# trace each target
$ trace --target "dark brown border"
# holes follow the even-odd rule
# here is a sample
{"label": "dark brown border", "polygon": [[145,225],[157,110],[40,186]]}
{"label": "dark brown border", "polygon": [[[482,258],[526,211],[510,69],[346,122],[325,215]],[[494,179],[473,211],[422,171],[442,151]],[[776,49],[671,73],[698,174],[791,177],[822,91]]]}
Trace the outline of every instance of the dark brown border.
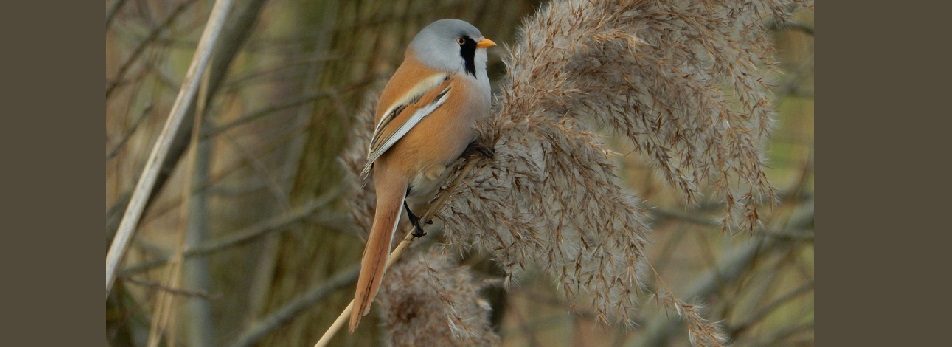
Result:
{"label": "dark brown border", "polygon": [[79,1],[56,2],[20,2],[4,6],[0,34],[4,38],[2,55],[4,116],[2,141],[4,197],[2,267],[4,271],[3,300],[4,331],[3,346],[97,346],[105,344],[103,279],[104,243],[103,221],[104,133],[104,12],[101,5]]}
{"label": "dark brown border", "polygon": [[949,189],[950,171],[939,166],[948,166],[952,90],[949,79],[949,5],[939,2],[896,3],[824,1],[817,17],[819,30],[816,50],[822,57],[817,65],[816,154],[818,205],[817,269],[819,326],[815,329],[820,346],[910,346],[947,344],[949,284],[949,265]]}
{"label": "dark brown border", "polygon": [[[947,18],[952,10],[895,3],[884,6],[833,1],[820,4],[817,50],[823,58],[818,65],[817,160],[819,174],[818,302],[817,341],[824,346],[912,345],[944,341],[948,286],[932,282],[947,281],[949,243],[935,238],[948,236],[948,191],[949,171],[934,166],[948,164],[949,110],[949,66]],[[5,345],[99,345],[104,342],[102,277],[103,247],[103,162],[104,116],[103,10],[86,2],[19,2],[17,9],[8,8],[1,35],[6,38],[4,58],[7,110],[2,152],[8,160],[4,170],[6,203],[3,266],[7,273],[3,296],[7,321]]]}

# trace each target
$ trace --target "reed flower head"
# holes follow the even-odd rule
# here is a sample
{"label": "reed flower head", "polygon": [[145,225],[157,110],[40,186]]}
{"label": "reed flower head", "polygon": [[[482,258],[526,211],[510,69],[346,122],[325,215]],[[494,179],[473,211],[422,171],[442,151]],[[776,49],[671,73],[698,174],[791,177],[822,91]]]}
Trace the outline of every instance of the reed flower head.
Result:
{"label": "reed flower head", "polygon": [[379,314],[390,343],[397,346],[488,346],[500,344],[499,337],[493,330],[488,321],[490,306],[478,293],[482,286],[472,275],[468,268],[456,264],[454,256],[434,249],[413,255],[410,259],[393,266],[387,273],[381,289]]}
{"label": "reed flower head", "polygon": [[[619,183],[610,152],[593,130],[604,126],[627,138],[689,203],[699,200],[700,186],[707,185],[727,204],[724,225],[752,229],[757,222],[757,202],[775,200],[775,191],[765,176],[762,143],[770,131],[773,114],[768,83],[772,51],[764,26],[768,19],[785,16],[790,9],[786,1],[592,1],[551,1],[525,22],[519,38],[504,60],[509,69],[494,100],[494,116],[479,127],[484,139],[494,145],[495,158],[478,161],[436,216],[444,227],[446,243],[464,250],[477,249],[489,252],[503,269],[516,276],[530,265],[544,269],[568,297],[588,297],[600,321],[629,321],[644,274],[649,229],[638,199]],[[671,305],[683,313],[698,341],[720,341],[715,330],[693,307],[677,301]],[[364,126],[346,160],[356,179],[370,127]],[[371,192],[361,192],[354,205],[355,216],[366,228],[372,209]]]}

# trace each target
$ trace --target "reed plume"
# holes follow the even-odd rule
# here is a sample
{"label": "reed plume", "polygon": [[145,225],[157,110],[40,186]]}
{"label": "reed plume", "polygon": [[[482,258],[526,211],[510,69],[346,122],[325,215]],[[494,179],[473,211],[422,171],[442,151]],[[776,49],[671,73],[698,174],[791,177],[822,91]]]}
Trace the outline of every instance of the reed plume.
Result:
{"label": "reed plume", "polygon": [[[782,20],[793,7],[786,1],[551,1],[525,22],[516,45],[503,58],[508,70],[495,97],[493,117],[478,126],[483,140],[495,149],[495,157],[477,162],[438,212],[435,220],[443,227],[446,244],[461,250],[485,250],[508,273],[516,277],[529,266],[541,267],[569,298],[589,298],[600,322],[630,322],[646,270],[646,250],[649,228],[638,199],[620,184],[615,172],[615,157],[594,131],[606,127],[627,138],[667,182],[681,193],[687,203],[697,202],[705,185],[712,188],[710,195],[725,202],[724,226],[752,230],[758,221],[758,203],[775,200],[776,192],[765,176],[762,144],[770,132],[773,113],[768,83],[772,67],[772,47],[765,30],[766,20]],[[692,342],[701,345],[718,345],[723,341],[717,328],[702,317],[696,308],[664,293],[663,302],[685,317]],[[344,159],[356,184],[370,130],[367,111],[358,120],[356,139]],[[367,230],[373,210],[371,189],[357,190],[352,209],[357,224]],[[385,324],[398,324],[393,315],[384,313]],[[386,280],[396,281],[407,276],[393,275]],[[383,301],[395,299],[383,293]]]}
{"label": "reed plume", "polygon": [[434,249],[411,256],[405,261],[395,265],[387,272],[380,293],[379,314],[390,343],[397,346],[487,346],[500,344],[499,337],[490,326],[488,318],[490,306],[478,293],[481,287],[468,268],[455,264],[455,256]]}

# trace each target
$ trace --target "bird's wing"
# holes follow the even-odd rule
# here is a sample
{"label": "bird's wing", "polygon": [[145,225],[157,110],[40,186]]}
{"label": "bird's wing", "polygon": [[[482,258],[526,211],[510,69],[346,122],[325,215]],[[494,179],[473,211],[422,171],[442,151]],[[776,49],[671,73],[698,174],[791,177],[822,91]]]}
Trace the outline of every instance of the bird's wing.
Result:
{"label": "bird's wing", "polygon": [[405,94],[397,99],[380,115],[379,120],[375,127],[368,150],[366,162],[360,175],[362,182],[366,179],[375,161],[407,134],[417,124],[445,103],[451,92],[449,75],[444,73],[437,73],[419,81]]}

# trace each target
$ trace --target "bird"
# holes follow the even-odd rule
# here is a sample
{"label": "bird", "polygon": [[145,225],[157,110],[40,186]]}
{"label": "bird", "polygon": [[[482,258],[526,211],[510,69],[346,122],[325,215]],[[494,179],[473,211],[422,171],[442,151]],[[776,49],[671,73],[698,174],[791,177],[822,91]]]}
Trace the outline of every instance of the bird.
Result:
{"label": "bird", "polygon": [[374,111],[375,125],[360,178],[364,183],[372,173],[376,199],[373,221],[363,254],[348,329],[353,333],[362,317],[367,314],[380,286],[396,230],[403,210],[414,227],[413,237],[425,236],[418,216],[412,212],[411,206],[420,207],[438,189],[447,172],[447,166],[466,152],[474,150],[484,154],[492,150],[476,141],[475,122],[490,114],[491,90],[487,72],[487,49],[496,45],[491,39],[485,38],[475,26],[461,19],[440,19],[421,29],[406,48],[403,61],[393,74],[381,93]]}

